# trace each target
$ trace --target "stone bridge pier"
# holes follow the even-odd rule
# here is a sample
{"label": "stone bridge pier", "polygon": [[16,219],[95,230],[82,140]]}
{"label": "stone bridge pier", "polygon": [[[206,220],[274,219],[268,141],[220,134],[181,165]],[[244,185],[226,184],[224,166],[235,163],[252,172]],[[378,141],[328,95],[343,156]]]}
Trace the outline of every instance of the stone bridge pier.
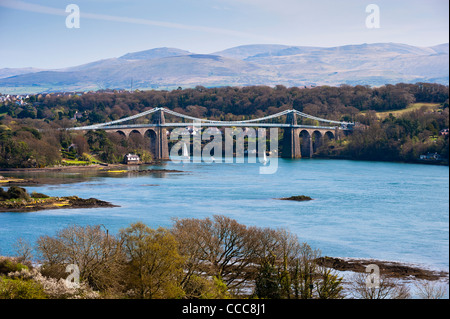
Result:
{"label": "stone bridge pier", "polygon": [[312,158],[314,154],[324,142],[325,139],[339,139],[339,126],[332,130],[325,128],[299,128],[295,127],[297,124],[296,113],[290,113],[287,117],[286,124],[293,126],[285,129],[282,143],[283,147],[282,157],[294,159],[303,158]]}

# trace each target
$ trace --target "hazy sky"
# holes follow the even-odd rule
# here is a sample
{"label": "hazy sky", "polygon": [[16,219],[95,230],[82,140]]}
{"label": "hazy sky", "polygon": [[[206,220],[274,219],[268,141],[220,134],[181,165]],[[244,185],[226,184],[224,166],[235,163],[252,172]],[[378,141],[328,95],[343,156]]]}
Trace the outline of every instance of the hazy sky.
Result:
{"label": "hazy sky", "polygon": [[[175,47],[197,53],[211,53],[235,46],[250,44],[278,44],[327,47],[350,44],[393,42],[422,46],[430,46],[449,42],[449,0],[245,0],[25,0],[0,0],[0,68],[17,67],[61,68],[113,57],[118,57],[124,54],[159,47]],[[67,29],[65,8],[70,4],[77,4],[81,10],[80,28]],[[370,29],[366,27],[366,7],[373,3],[380,7],[380,29]]]}

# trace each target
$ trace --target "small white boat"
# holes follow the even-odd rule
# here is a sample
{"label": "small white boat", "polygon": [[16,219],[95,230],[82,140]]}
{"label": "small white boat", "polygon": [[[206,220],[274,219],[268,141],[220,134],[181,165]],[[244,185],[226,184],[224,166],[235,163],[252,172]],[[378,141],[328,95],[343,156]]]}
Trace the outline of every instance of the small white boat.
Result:
{"label": "small white boat", "polygon": [[268,159],[266,153],[267,152],[264,152],[264,156],[263,159],[262,164],[265,165],[268,163]]}
{"label": "small white boat", "polygon": [[184,143],[183,147],[183,151],[182,158],[185,159],[190,159],[189,151],[188,151],[186,143]]}

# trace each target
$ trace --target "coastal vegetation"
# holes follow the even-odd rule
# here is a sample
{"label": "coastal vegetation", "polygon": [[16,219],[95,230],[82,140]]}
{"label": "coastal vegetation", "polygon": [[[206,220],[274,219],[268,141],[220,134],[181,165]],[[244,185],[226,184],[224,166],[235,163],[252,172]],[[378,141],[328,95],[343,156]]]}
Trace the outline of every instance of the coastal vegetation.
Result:
{"label": "coastal vegetation", "polygon": [[[228,217],[216,215],[212,218],[198,219],[175,219],[171,228],[153,229],[140,222],[134,223],[115,234],[110,233],[104,226],[70,226],[61,230],[55,236],[40,236],[34,246],[25,241],[18,241],[16,257],[0,257],[0,299],[54,299],[77,298],[94,299],[103,298],[150,299],[218,299],[241,298],[276,299],[327,299],[360,298],[375,299],[406,298],[410,296],[408,288],[390,275],[386,277],[383,273],[380,288],[368,288],[356,279],[353,291],[346,288],[343,277],[332,269],[332,265],[346,266],[359,273],[364,273],[365,268],[359,263],[322,257],[319,250],[299,241],[297,237],[285,230],[245,226]],[[72,286],[67,268],[73,265],[77,267],[79,278],[76,286]],[[429,284],[423,291],[432,291],[438,286]],[[402,268],[401,273],[411,279],[411,272]],[[431,292],[429,296],[437,296]]]}
{"label": "coastal vegetation", "polygon": [[16,186],[12,186],[5,192],[0,186],[0,212],[27,212],[52,209],[65,208],[83,208],[106,207],[116,207],[110,203],[93,198],[87,199],[83,199],[76,196],[57,197],[53,197],[43,194],[34,192],[30,195],[26,189]]}
{"label": "coastal vegetation", "polygon": [[[448,163],[449,153],[448,134],[439,134],[449,127],[449,95],[448,86],[438,84],[420,83],[390,85],[374,88],[359,85],[351,86],[304,88],[277,86],[273,88],[265,86],[208,88],[202,87],[169,91],[149,91],[121,92],[109,91],[81,94],[47,94],[31,95],[24,99],[22,104],[5,101],[0,104],[0,168],[29,167],[44,167],[56,165],[82,165],[99,162],[106,163],[121,163],[124,155],[130,153],[139,155],[143,163],[152,161],[150,139],[134,132],[127,138],[117,133],[109,133],[99,130],[84,134],[55,129],[107,122],[134,115],[154,107],[163,107],[196,117],[223,120],[246,120],[273,114],[292,108],[311,115],[334,120],[357,122],[363,124],[352,133],[338,141],[330,141],[317,150],[315,156],[333,158],[392,161],[417,162],[421,154],[438,153],[444,162]],[[299,124],[316,125],[311,119],[299,119]],[[152,118],[140,118],[135,123],[150,123]]]}

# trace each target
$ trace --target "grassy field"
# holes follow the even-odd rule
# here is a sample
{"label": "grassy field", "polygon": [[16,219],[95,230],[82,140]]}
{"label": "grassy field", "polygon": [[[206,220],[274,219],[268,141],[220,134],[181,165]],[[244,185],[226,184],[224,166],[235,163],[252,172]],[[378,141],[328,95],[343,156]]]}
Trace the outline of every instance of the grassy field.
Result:
{"label": "grassy field", "polygon": [[91,163],[87,161],[71,160],[66,159],[62,160],[62,162],[64,165],[90,165]]}
{"label": "grassy field", "polygon": [[438,110],[441,106],[440,104],[436,103],[414,103],[405,109],[399,110],[394,110],[383,112],[377,112],[377,116],[382,119],[388,117],[390,113],[391,114],[396,117],[412,111],[419,110],[423,107],[427,109],[429,111],[434,111]]}
{"label": "grassy field", "polygon": [[63,157],[62,162],[63,165],[78,166],[83,166],[95,164],[100,164],[101,162],[96,159],[93,155],[85,153],[83,155],[83,160],[80,160],[76,158],[75,159],[76,155],[63,150],[62,149],[61,153]]}

